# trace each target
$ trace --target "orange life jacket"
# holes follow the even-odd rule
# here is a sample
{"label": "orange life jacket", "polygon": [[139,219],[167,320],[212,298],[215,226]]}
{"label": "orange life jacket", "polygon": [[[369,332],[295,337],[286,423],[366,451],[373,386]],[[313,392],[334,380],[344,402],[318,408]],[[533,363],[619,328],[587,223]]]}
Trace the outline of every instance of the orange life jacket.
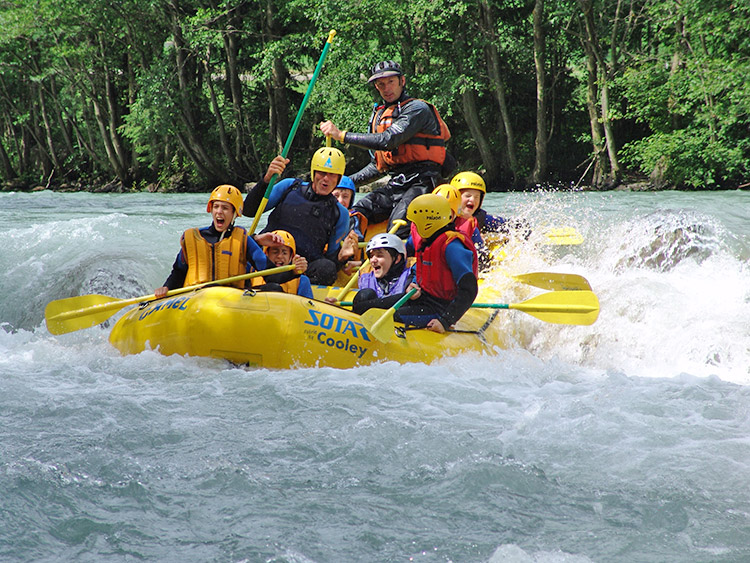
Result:
{"label": "orange life jacket", "polygon": [[[429,106],[439,125],[440,131],[439,135],[432,135],[422,132],[418,133],[401,145],[390,151],[375,151],[376,165],[379,171],[384,172],[397,165],[427,161],[431,161],[441,165],[445,162],[446,154],[446,141],[450,139],[451,135],[447,126],[440,116],[434,105],[424,102]],[[416,98],[409,98],[400,103],[388,106],[384,105],[377,107],[373,113],[370,129],[372,133],[381,133],[391,126],[393,121],[398,115],[404,106],[416,100]]]}

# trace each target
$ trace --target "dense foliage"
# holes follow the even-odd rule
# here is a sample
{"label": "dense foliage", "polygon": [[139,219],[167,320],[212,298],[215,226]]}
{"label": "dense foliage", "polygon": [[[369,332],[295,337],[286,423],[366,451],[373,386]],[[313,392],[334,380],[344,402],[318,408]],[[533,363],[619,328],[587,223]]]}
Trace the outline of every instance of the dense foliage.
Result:
{"label": "dense foliage", "polygon": [[[511,189],[552,182],[611,186],[630,176],[650,176],[655,185],[689,188],[734,188],[749,181],[750,143],[750,6],[737,0],[458,0],[413,0],[404,3],[379,0],[118,0],[0,0],[0,177],[7,187],[113,184],[136,190],[153,183],[205,190],[220,182],[246,183],[255,180],[284,143],[330,29],[338,32],[290,152],[296,172],[304,171],[311,151],[323,143],[316,124],[330,118],[343,129],[364,131],[375,96],[366,83],[367,69],[378,60],[397,59],[406,68],[408,92],[434,102],[454,133],[450,146],[462,169],[480,169],[495,189]],[[367,151],[345,146],[351,173],[368,160]]]}

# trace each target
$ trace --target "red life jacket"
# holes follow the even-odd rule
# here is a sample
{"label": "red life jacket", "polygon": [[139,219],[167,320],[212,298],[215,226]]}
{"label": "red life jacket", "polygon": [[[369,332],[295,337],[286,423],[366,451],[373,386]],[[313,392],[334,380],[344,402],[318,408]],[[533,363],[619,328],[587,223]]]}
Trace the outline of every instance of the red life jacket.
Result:
{"label": "red life jacket", "polygon": [[[247,273],[246,251],[247,247],[247,232],[243,227],[234,226],[231,235],[214,244],[209,243],[200,235],[200,231],[196,228],[185,231],[181,241],[182,248],[188,268],[184,285],[186,286],[204,283]],[[245,281],[241,280],[230,285],[244,289]]]}
{"label": "red life jacket", "polygon": [[[375,151],[376,165],[379,171],[384,172],[397,165],[427,161],[431,161],[441,165],[445,162],[446,154],[446,141],[450,139],[451,135],[447,126],[440,116],[434,105],[425,102],[430,108],[439,125],[440,131],[439,135],[432,135],[421,132],[416,134],[404,143],[390,151]],[[399,104],[387,106],[383,105],[376,108],[373,114],[369,129],[373,133],[381,133],[391,126],[401,109],[417,98],[409,98]]]}
{"label": "red life jacket", "polygon": [[477,227],[478,223],[476,218],[473,216],[467,219],[460,217],[456,218],[455,223],[457,231],[463,234],[471,240],[473,240],[473,234]]}
{"label": "red life jacket", "polygon": [[470,238],[465,237],[462,233],[454,231],[444,231],[433,242],[422,250],[415,239],[415,246],[417,258],[416,267],[416,281],[421,288],[432,296],[448,301],[453,300],[457,293],[457,286],[453,278],[452,273],[445,257],[446,246],[455,239],[460,240],[465,247],[473,252],[472,268],[474,275],[478,275],[478,258],[476,250]]}

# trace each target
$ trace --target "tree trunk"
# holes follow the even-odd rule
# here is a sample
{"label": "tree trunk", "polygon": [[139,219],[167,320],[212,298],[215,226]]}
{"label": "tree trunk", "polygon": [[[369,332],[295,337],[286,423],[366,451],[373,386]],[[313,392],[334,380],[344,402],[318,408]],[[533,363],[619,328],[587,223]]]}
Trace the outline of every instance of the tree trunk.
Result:
{"label": "tree trunk", "polygon": [[175,58],[179,89],[178,94],[180,111],[179,115],[183,126],[182,130],[177,136],[196,166],[205,176],[208,184],[215,184],[223,180],[227,175],[222,166],[216,163],[210,156],[201,140],[197,135],[199,128],[195,113],[193,97],[191,93],[193,84],[192,75],[197,74],[193,61],[188,59],[189,51],[185,44],[179,17],[179,10],[173,0],[168,5],[172,12],[172,33],[175,46]]}
{"label": "tree trunk", "polygon": [[[492,41],[485,45],[484,50],[489,75],[502,120],[508,161],[512,177],[512,182],[515,187],[520,177],[520,169],[517,156],[516,143],[506,98],[504,86],[501,78],[500,57],[497,47]],[[493,41],[495,38],[495,20],[492,14],[491,7],[488,0],[481,0],[483,30]]]}
{"label": "tree trunk", "polygon": [[[235,30],[237,26],[233,25],[223,33],[224,50],[226,55],[226,71],[228,88],[232,102],[232,107],[235,118],[236,126],[233,158],[236,162],[241,163],[242,167],[246,170],[250,169],[249,163],[243,158],[245,139],[249,137],[249,133],[245,126],[245,121],[243,109],[243,99],[238,59],[239,55],[239,45],[236,35]],[[235,18],[230,19],[232,22]]]}
{"label": "tree trunk", "polygon": [[601,185],[604,177],[608,170],[607,160],[605,153],[603,135],[598,113],[598,102],[599,96],[597,83],[598,67],[595,56],[591,50],[590,46],[587,42],[583,42],[583,46],[586,53],[587,69],[587,94],[586,101],[591,131],[594,165],[594,169],[592,175],[591,185],[596,186]]}
{"label": "tree trunk", "polygon": [[496,180],[499,175],[499,169],[496,157],[493,153],[491,146],[485,134],[485,129],[482,125],[477,108],[476,92],[472,89],[466,89],[462,94],[462,112],[473,138],[477,145],[487,176],[490,181]]}
{"label": "tree trunk", "polygon": [[0,138],[0,171],[2,174],[2,179],[12,179],[18,177],[14,169],[11,161],[8,155],[2,142],[2,138]]}
{"label": "tree trunk", "polygon": [[[275,143],[278,153],[282,151],[289,129],[288,115],[290,110],[286,94],[286,84],[289,76],[281,58],[277,56],[273,61],[271,81],[265,85],[269,101],[269,129],[271,140]],[[280,33],[276,23],[273,2],[268,0],[266,4],[266,17],[264,21],[264,34],[270,42]]]}
{"label": "tree trunk", "polygon": [[[224,120],[222,116],[221,109],[215,92],[209,60],[211,59],[210,47],[209,52],[204,63],[207,77],[206,83],[209,93],[211,104],[218,129],[220,144],[229,164],[229,168],[238,179],[243,177],[239,163],[235,160],[230,141],[227,134]],[[234,177],[230,181],[235,182]],[[244,181],[248,178],[242,178]]]}
{"label": "tree trunk", "polygon": [[593,16],[593,0],[578,0],[583,13],[586,33],[584,41],[588,43],[588,49],[595,58],[598,69],[598,79],[600,86],[600,100],[601,110],[600,119],[604,132],[605,143],[609,160],[609,180],[616,183],[620,176],[620,169],[614,133],[611,122],[609,112],[609,66],[602,53],[602,49],[597,36]]}
{"label": "tree trunk", "polygon": [[534,56],[536,79],[536,127],[535,150],[535,164],[530,180],[535,184],[543,182],[546,178],[548,162],[547,143],[547,122],[546,115],[547,107],[546,96],[545,47],[544,16],[544,0],[535,0],[533,14]]}
{"label": "tree trunk", "polygon": [[50,158],[54,166],[61,175],[65,172],[58,158],[54,141],[52,128],[47,110],[44,93],[44,89],[40,83],[37,88],[38,95],[42,120],[44,124],[45,138]]}

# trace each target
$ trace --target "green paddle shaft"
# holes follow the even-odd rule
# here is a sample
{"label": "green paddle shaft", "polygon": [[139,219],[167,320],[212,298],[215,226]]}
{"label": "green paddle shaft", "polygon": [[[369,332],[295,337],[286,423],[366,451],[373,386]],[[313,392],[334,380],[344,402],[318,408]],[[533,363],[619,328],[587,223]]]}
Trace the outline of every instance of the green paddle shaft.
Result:
{"label": "green paddle shaft", "polygon": [[[281,156],[286,158],[289,152],[294,138],[315,83],[321,70],[336,32],[335,30],[331,30],[316,67],[287,139],[282,151]],[[266,207],[269,197],[279,175],[274,173],[270,180],[251,226],[249,229],[249,234],[253,234]]]}

